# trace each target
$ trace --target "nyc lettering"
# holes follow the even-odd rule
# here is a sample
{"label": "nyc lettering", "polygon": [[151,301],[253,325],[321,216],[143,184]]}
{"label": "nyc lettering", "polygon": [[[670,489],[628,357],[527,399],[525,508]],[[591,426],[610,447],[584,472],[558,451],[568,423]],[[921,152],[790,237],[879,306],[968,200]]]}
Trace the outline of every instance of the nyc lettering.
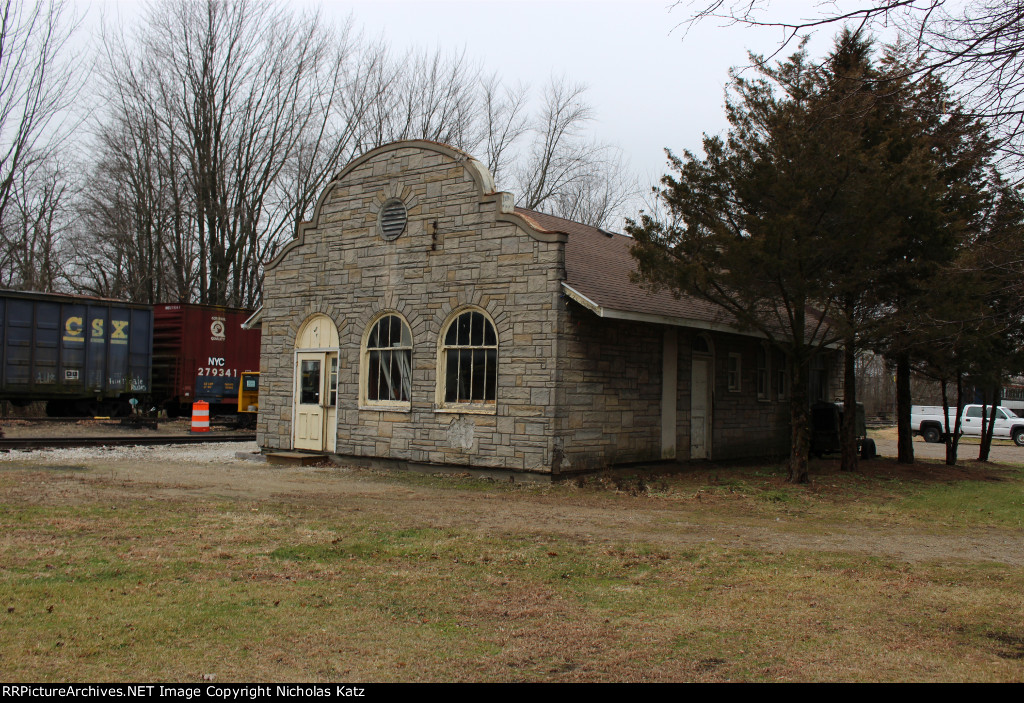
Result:
{"label": "nyc lettering", "polygon": [[199,367],[197,371],[197,376],[237,377],[238,373],[237,369],[229,368],[224,368],[226,363],[226,359],[222,357],[208,357],[208,367]]}

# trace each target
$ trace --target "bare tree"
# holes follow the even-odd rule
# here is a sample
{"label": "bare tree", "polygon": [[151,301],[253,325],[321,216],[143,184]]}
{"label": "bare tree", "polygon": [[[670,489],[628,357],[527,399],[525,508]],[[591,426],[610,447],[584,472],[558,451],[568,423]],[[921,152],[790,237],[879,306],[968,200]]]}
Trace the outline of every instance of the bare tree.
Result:
{"label": "bare tree", "polygon": [[63,227],[60,210],[66,205],[68,188],[64,169],[58,165],[58,150],[73,124],[72,106],[81,83],[65,49],[77,23],[60,0],[25,2],[7,0],[0,4],[0,249],[0,281],[6,284],[51,291],[58,280],[57,254]]}
{"label": "bare tree", "polygon": [[[107,218],[106,236],[116,242],[126,223],[138,245],[107,248],[115,259],[130,250],[143,270],[174,266],[172,280],[135,294],[154,299],[190,299],[205,303],[251,306],[258,301],[263,265],[304,216],[352,143],[353,133],[337,116],[340,95],[349,76],[347,27],[331,32],[316,15],[296,16],[282,6],[256,0],[208,0],[196,3],[183,1],[149,6],[141,25],[106,36],[104,82],[110,109],[99,118],[99,167],[119,175],[123,187],[100,190],[90,209],[94,217]],[[132,221],[125,223],[121,197],[131,201]]]}
{"label": "bare tree", "polygon": [[105,107],[98,115],[92,183],[81,212],[96,246],[79,246],[79,264],[88,274],[83,289],[150,302],[173,300],[251,306],[259,300],[263,267],[307,216],[328,180],[350,157],[394,140],[425,139],[447,143],[485,158],[496,179],[509,176],[514,190],[525,193],[530,206],[601,225],[621,205],[625,171],[619,152],[586,138],[591,109],[583,99],[583,87],[553,80],[545,94],[541,116],[532,121],[533,141],[527,142],[528,88],[503,85],[496,75],[486,75],[462,52],[417,50],[395,55],[382,41],[367,41],[348,24],[332,32],[314,15],[297,17],[282,6],[263,0],[177,0],[149,6],[139,27],[122,27],[105,35],[101,70]]}
{"label": "bare tree", "polygon": [[532,129],[535,135],[527,158],[520,163],[517,173],[518,192],[521,206],[527,209],[539,209],[585,175],[588,147],[583,137],[585,127],[593,118],[593,110],[584,100],[586,85],[579,83],[569,83],[565,78],[552,78],[544,92],[542,113],[535,119]]}
{"label": "bare tree", "polygon": [[0,252],[0,286],[47,292],[57,291],[66,283],[66,238],[74,219],[70,203],[72,198],[70,181],[54,156],[43,161],[31,159],[29,165],[18,170],[8,194],[8,206],[4,215],[3,229],[4,235]]}
{"label": "bare tree", "polygon": [[907,72],[919,77],[938,73],[965,96],[973,117],[985,119],[1001,139],[1004,167],[1024,179],[1020,161],[1024,153],[1024,0],[969,0],[963,3],[944,0],[870,0],[844,9],[831,2],[816,3],[808,15],[806,5],[795,6],[752,0],[693,0],[687,3],[675,2],[673,8],[686,4],[688,13],[681,24],[685,32],[700,22],[717,21],[748,26],[778,28],[783,34],[769,59],[790,47],[816,28],[832,24],[844,24],[859,30],[894,30],[902,42],[913,46],[925,59],[906,65]]}
{"label": "bare tree", "polygon": [[481,79],[480,86],[482,93],[482,111],[485,124],[484,128],[485,136],[483,148],[488,168],[497,183],[501,180],[514,156],[514,147],[527,128],[526,103],[528,89],[525,85],[519,84],[513,87],[502,86],[496,74],[492,75]]}
{"label": "bare tree", "polygon": [[550,209],[552,214],[599,228],[610,227],[627,212],[635,212],[634,201],[639,197],[636,179],[628,167],[620,150],[608,145],[594,144],[588,153],[590,159],[579,178],[573,181],[552,199]]}
{"label": "bare tree", "polygon": [[532,127],[534,138],[525,156],[517,162],[515,170],[516,193],[519,197],[519,205],[527,209],[543,211],[598,227],[608,223],[624,204],[636,197],[636,187],[623,164],[622,154],[610,145],[588,140],[585,129],[593,118],[593,109],[584,99],[587,86],[553,77],[544,90],[542,108]]}
{"label": "bare tree", "polygon": [[481,70],[466,58],[465,52],[412,50],[400,56],[394,56],[385,44],[365,46],[364,59],[358,63],[364,69],[369,87],[362,92],[372,97],[369,105],[359,114],[347,114],[349,122],[358,125],[357,151],[365,151],[396,140],[424,139],[446,143],[465,150],[473,149],[481,140],[479,124],[481,95],[478,90]]}

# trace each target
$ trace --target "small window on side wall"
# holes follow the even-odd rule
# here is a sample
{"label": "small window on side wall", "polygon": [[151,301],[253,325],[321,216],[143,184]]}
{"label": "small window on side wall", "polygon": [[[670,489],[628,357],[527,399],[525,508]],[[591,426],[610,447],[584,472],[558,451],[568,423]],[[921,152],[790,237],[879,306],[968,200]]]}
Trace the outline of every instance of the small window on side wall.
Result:
{"label": "small window on side wall", "polygon": [[363,359],[364,377],[362,405],[369,407],[379,407],[393,409],[408,409],[410,405],[412,376],[411,371],[412,337],[409,325],[397,314],[386,314],[372,324],[364,345]]}
{"label": "small window on side wall", "polygon": [[775,386],[774,391],[778,400],[784,400],[788,394],[788,376],[787,359],[785,353],[781,351],[777,351],[775,357]]}
{"label": "small window on side wall", "polygon": [[759,400],[769,400],[769,380],[770,376],[769,367],[769,351],[766,345],[761,344],[757,349],[756,354],[756,378],[757,396]]}
{"label": "small window on side wall", "polygon": [[493,412],[496,406],[497,366],[497,335],[493,324],[483,312],[476,310],[468,310],[458,314],[442,332],[439,354],[439,404],[441,408],[481,412]]}
{"label": "small window on side wall", "polygon": [[727,360],[727,371],[726,375],[727,381],[727,387],[729,392],[741,392],[741,354],[737,353],[729,353]]}

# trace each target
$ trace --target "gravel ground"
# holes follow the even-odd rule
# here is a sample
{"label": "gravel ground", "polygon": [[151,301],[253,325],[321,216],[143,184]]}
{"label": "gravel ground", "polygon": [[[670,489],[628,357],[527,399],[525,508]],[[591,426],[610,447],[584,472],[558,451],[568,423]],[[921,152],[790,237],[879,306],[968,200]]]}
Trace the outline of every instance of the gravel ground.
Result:
{"label": "gravel ground", "polygon": [[[285,501],[314,506],[322,501],[438,527],[457,526],[498,533],[538,531],[587,541],[631,539],[650,543],[701,544],[777,550],[796,549],[838,551],[889,556],[908,561],[950,560],[989,561],[1024,566],[1024,545],[1020,530],[983,527],[945,530],[898,525],[829,524],[826,528],[813,522],[805,526],[798,515],[785,518],[721,517],[711,520],[690,501],[676,502],[653,500],[613,504],[571,497],[571,493],[547,498],[544,491],[506,494],[403,484],[376,479],[373,473],[339,466],[277,466],[240,459],[236,454],[257,452],[255,442],[188,445],[0,452],[0,471],[34,471],[31,499],[42,502],[74,500],[91,501],[138,497],[214,496],[249,501],[256,507],[264,500]],[[1006,451],[1017,451],[1024,460],[1024,450],[1003,446]],[[69,480],[78,488],[67,494]],[[59,480],[55,472],[66,472]]]}
{"label": "gravel ground", "polygon": [[[160,420],[157,430],[120,425],[120,420],[105,420],[85,419],[74,422],[41,422],[21,419],[5,418],[0,420],[0,428],[6,438],[29,438],[54,436],[77,437],[127,436],[138,435],[146,436],[188,434],[192,421],[188,418],[179,418],[171,420]],[[216,419],[211,426],[211,434],[225,433],[237,431],[232,427],[218,423]]]}
{"label": "gravel ground", "polygon": [[[995,440],[990,450],[990,461],[1024,464],[1024,447],[1019,447],[1009,440]],[[897,458],[896,428],[887,428],[879,430],[869,430],[869,436],[875,440],[878,454],[884,457]],[[914,454],[916,459],[945,459],[945,443],[927,443],[920,437],[914,437]],[[958,460],[977,460],[980,442],[977,438],[961,437],[958,449]]]}

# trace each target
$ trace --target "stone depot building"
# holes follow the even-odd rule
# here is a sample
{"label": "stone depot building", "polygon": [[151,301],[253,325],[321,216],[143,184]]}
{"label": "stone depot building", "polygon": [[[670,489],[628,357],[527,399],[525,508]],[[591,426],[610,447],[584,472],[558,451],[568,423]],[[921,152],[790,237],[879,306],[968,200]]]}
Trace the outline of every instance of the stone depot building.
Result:
{"label": "stone depot building", "polygon": [[[406,462],[484,467],[558,475],[630,462],[781,456],[789,452],[788,380],[783,362],[762,339],[743,333],[712,305],[666,292],[651,293],[631,282],[630,238],[541,213],[515,208],[512,194],[498,192],[484,165],[457,149],[425,140],[384,145],[352,161],[325,189],[310,221],[266,268],[263,309],[253,319],[263,326],[258,442],[264,451],[291,449]],[[819,368],[819,395],[829,397],[829,369]]]}

